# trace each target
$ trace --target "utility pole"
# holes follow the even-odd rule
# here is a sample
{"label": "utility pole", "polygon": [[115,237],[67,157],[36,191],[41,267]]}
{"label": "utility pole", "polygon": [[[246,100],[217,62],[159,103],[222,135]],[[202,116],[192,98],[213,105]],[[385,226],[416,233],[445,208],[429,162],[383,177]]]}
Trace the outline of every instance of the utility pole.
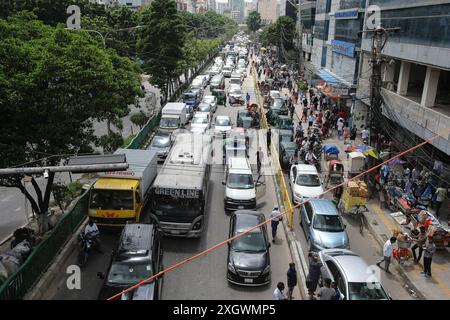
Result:
{"label": "utility pole", "polygon": [[372,38],[371,57],[370,62],[372,66],[372,73],[370,79],[370,103],[368,120],[369,138],[368,144],[372,146],[373,127],[375,124],[373,120],[376,113],[381,114],[382,101],[381,90],[382,85],[381,76],[381,70],[383,63],[389,61],[382,57],[382,51],[388,39],[388,33],[391,31],[397,31],[401,28],[384,28],[379,26],[372,30],[359,31],[358,35],[362,35],[364,33],[372,33]]}

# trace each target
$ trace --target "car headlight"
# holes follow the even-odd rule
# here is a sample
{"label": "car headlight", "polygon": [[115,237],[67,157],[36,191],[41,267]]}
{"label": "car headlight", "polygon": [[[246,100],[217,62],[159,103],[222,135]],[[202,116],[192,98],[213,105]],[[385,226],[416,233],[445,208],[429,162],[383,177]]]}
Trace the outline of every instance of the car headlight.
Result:
{"label": "car headlight", "polygon": [[272,266],[269,265],[267,266],[266,267],[262,273],[263,275],[269,273],[270,271],[270,267]]}
{"label": "car headlight", "polygon": [[303,198],[300,192],[294,192],[295,196],[301,199]]}
{"label": "car headlight", "polygon": [[237,274],[237,273],[231,261],[228,263],[228,271],[230,271],[232,273]]}

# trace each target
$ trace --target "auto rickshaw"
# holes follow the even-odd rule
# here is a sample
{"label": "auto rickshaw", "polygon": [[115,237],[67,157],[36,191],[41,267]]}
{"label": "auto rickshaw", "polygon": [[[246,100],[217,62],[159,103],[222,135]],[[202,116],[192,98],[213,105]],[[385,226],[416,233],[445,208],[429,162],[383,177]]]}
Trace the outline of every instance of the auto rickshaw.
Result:
{"label": "auto rickshaw", "polygon": [[211,91],[212,95],[216,97],[217,99],[217,103],[220,105],[225,105],[225,91],[221,89],[212,89]]}
{"label": "auto rickshaw", "polygon": [[339,152],[340,154],[339,148],[333,145],[326,145],[322,147],[323,153],[323,159],[326,161],[334,160],[338,160],[339,158]]}
{"label": "auto rickshaw", "polygon": [[292,130],[279,130],[279,143],[284,142],[293,142],[293,135]]}
{"label": "auto rickshaw", "polygon": [[278,129],[283,129],[292,130],[293,126],[294,126],[293,121],[289,116],[282,115],[278,115],[276,118],[275,123],[275,127]]}
{"label": "auto rickshaw", "polygon": [[239,110],[237,113],[236,125],[237,127],[241,127],[243,126],[242,122],[242,118],[245,117],[249,117],[250,115],[250,113],[246,110]]}
{"label": "auto rickshaw", "polygon": [[325,189],[330,183],[333,185],[338,185],[344,182],[344,167],[341,161],[339,160],[329,160],[327,164],[328,172],[325,176]]}
{"label": "auto rickshaw", "polygon": [[279,158],[280,164],[283,170],[289,170],[290,166],[291,162],[290,164],[291,159],[294,155],[297,150],[297,146],[294,142],[288,141],[281,141],[279,145]]}

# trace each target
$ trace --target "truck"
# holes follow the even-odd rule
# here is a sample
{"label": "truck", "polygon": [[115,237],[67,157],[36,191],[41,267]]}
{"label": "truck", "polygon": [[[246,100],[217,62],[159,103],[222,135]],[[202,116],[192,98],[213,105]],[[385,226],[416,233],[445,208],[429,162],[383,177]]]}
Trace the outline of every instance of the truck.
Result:
{"label": "truck", "polygon": [[175,130],[186,125],[187,121],[188,106],[182,102],[169,102],[163,107],[159,126],[161,131],[168,131],[170,132]]}
{"label": "truck", "polygon": [[149,191],[151,186],[157,175],[157,167],[158,153],[153,150],[117,149],[114,154],[125,154],[126,160],[129,165],[128,169],[124,171],[106,172],[96,180],[91,188],[89,197],[88,214],[91,219],[99,226],[118,227],[124,226],[127,222],[139,222],[141,214],[149,198]]}

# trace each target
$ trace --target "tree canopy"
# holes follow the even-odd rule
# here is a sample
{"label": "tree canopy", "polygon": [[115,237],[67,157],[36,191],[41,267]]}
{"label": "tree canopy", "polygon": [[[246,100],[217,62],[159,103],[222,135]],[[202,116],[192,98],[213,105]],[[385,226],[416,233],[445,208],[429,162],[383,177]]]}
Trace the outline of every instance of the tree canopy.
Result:
{"label": "tree canopy", "polygon": [[247,19],[246,23],[247,23],[248,30],[252,32],[255,32],[260,29],[261,25],[261,16],[259,12],[255,11],[251,11],[248,16]]}

